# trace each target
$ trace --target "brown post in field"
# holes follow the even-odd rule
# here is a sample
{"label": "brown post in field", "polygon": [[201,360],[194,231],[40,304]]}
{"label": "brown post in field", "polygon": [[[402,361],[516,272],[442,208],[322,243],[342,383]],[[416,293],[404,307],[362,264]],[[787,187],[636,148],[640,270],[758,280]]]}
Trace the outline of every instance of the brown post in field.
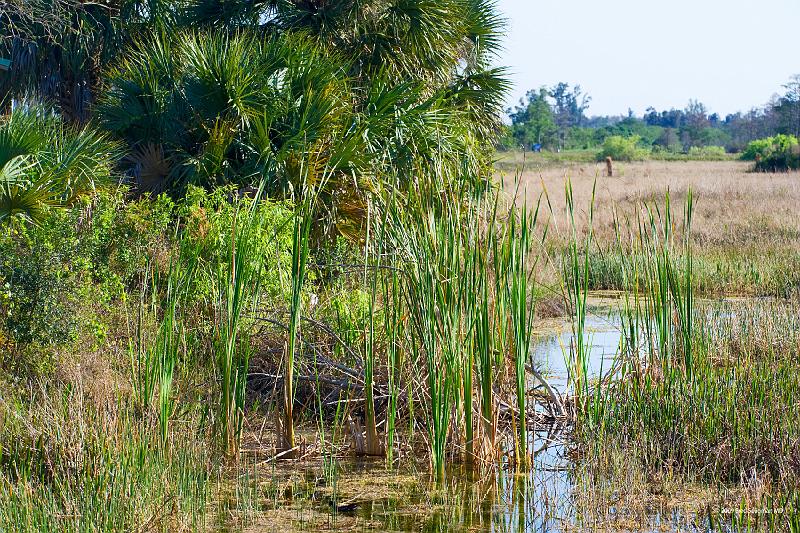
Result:
{"label": "brown post in field", "polygon": [[610,156],[605,159],[606,164],[607,176],[612,178],[613,174],[613,162],[611,157]]}

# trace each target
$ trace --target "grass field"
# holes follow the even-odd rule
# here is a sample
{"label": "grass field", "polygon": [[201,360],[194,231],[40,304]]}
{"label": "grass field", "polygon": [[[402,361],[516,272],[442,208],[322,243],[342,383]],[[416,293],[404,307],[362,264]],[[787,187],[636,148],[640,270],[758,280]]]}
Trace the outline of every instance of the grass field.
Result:
{"label": "grass field", "polygon": [[[620,288],[614,278],[614,254],[608,253],[616,244],[615,224],[637,226],[637,216],[643,216],[643,202],[659,202],[668,190],[674,206],[682,206],[689,188],[694,192],[695,204],[692,232],[697,262],[696,277],[701,291],[708,294],[783,295],[792,291],[800,279],[800,219],[796,215],[796,207],[800,201],[800,172],[774,173],[751,173],[751,164],[736,161],[710,162],[689,161],[685,162],[648,161],[615,164],[615,176],[605,177],[605,165],[598,163],[573,163],[536,169],[524,168],[519,176],[520,198],[532,205],[544,192],[549,206],[542,214],[550,223],[548,246],[558,248],[568,235],[569,221],[563,190],[566,178],[571,181],[577,206],[584,206],[575,213],[578,232],[585,232],[588,220],[587,207],[590,203],[593,188],[596,184],[596,207],[593,220],[595,275],[593,288],[602,289]],[[508,192],[513,193],[516,172],[500,171]]]}
{"label": "grass field", "polygon": [[[510,172],[522,167],[531,170],[536,170],[544,168],[560,168],[574,164],[588,164],[597,162],[599,149],[583,149],[567,150],[560,152],[545,151],[536,153],[528,151],[515,150],[498,152],[495,157],[496,167],[499,171]],[[703,160],[691,155],[682,153],[662,152],[648,155],[648,161],[677,162],[699,162]],[[738,154],[726,154],[722,156],[716,156],[710,157],[711,160],[720,161],[734,161],[738,159]]]}

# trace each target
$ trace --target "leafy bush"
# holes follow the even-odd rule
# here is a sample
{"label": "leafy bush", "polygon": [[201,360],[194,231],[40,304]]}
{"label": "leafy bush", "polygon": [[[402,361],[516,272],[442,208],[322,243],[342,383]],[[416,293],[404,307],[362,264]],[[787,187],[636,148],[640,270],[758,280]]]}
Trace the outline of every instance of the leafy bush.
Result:
{"label": "leafy bush", "polygon": [[5,328],[15,342],[25,344],[37,341],[44,344],[66,342],[75,330],[75,315],[71,308],[78,303],[75,294],[77,286],[76,277],[64,267],[70,252],[68,247],[52,246],[48,239],[36,239],[27,250],[10,250],[8,240],[1,246],[4,294],[1,303]]}
{"label": "leafy bush", "polygon": [[0,285],[3,289],[0,299],[0,319],[11,340],[18,345],[37,344],[43,346],[63,344],[74,338],[82,319],[81,314],[92,308],[86,302],[108,302],[121,292],[121,278],[110,270],[104,260],[105,250],[112,234],[110,230],[115,213],[122,200],[120,196],[101,195],[94,201],[84,200],[68,210],[51,210],[40,213],[39,224],[34,226],[19,219],[10,221],[0,239]]}
{"label": "leafy bush", "polygon": [[776,171],[800,168],[800,143],[797,138],[791,135],[784,135],[780,134],[775,136],[750,142],[742,155],[741,159],[756,162],[755,169],[762,171]]}
{"label": "leafy bush", "polygon": [[[240,229],[243,222],[242,212],[243,204],[250,199],[237,200],[233,188],[219,188],[210,194],[200,187],[188,187],[186,198],[178,204],[177,209],[184,226],[184,237],[189,245],[197,247],[200,260],[200,267],[194,277],[194,285],[190,298],[200,301],[208,299],[212,294],[218,271],[223,268],[231,246],[232,230],[235,223]],[[262,299],[286,301],[289,285],[282,277],[290,272],[293,212],[287,203],[263,200],[257,208],[263,211],[268,222],[259,230],[261,234],[257,252],[265,257],[260,282]]]}
{"label": "leafy bush", "polygon": [[722,146],[701,146],[703,147],[694,146],[689,149],[688,153],[689,159],[708,160],[717,160],[726,158],[726,149]]}
{"label": "leafy bush", "polygon": [[[130,326],[123,318],[129,305],[137,305],[140,295],[156,303],[165,288],[167,275],[180,248],[189,247],[197,251],[198,259],[192,284],[186,293],[186,305],[191,306],[193,315],[200,321],[214,311],[213,298],[219,272],[223,272],[231,249],[232,226],[243,224],[242,203],[229,188],[210,193],[191,187],[186,198],[176,203],[166,195],[126,202],[122,192],[101,193],[92,198],[85,197],[71,208],[45,211],[37,226],[19,218],[12,219],[0,235],[0,368],[21,380],[50,374],[56,370],[71,367],[73,357],[80,358],[108,344],[107,340],[116,338]],[[291,259],[292,212],[288,205],[266,202],[259,203],[265,221],[255,252],[265,259],[258,285],[266,306],[285,301],[289,284],[285,282]],[[151,298],[140,291],[155,291]]]}
{"label": "leafy bush", "polygon": [[776,138],[774,137],[767,137],[769,138],[760,139],[752,141],[748,144],[739,158],[746,161],[754,161],[758,158],[762,157],[770,150],[772,145]]}
{"label": "leafy bush", "polygon": [[625,137],[616,135],[607,137],[604,142],[602,149],[597,155],[597,159],[601,161],[610,156],[613,160],[624,161],[628,161],[645,159],[648,155],[648,151],[637,147],[641,137],[635,136]]}

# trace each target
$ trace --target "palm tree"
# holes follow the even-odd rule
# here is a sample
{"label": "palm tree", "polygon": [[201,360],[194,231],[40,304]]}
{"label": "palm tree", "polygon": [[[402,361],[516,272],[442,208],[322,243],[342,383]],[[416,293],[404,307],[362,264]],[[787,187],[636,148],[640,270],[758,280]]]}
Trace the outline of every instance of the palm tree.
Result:
{"label": "palm tree", "polygon": [[23,99],[32,95],[49,101],[66,120],[81,123],[91,119],[92,108],[103,82],[103,72],[139,33],[172,26],[178,23],[184,0],[108,0],[101,2],[88,2],[84,0],[6,0],[0,13],[0,56],[11,60],[11,68],[8,75],[0,76],[0,106],[8,108],[13,100]]}
{"label": "palm tree", "polygon": [[65,126],[62,120],[41,107],[26,105],[18,107],[0,121],[0,223],[18,217],[35,223],[41,221],[49,208],[57,208],[70,206],[82,195],[94,190],[97,186],[110,180],[112,167],[119,153],[118,146],[109,140],[107,136],[90,127],[76,128]]}

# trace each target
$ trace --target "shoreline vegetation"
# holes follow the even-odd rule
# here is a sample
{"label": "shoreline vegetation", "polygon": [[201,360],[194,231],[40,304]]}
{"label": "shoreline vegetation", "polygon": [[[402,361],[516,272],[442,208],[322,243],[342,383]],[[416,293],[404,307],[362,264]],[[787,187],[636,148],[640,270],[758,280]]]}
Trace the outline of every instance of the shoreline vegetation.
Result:
{"label": "shoreline vegetation", "polygon": [[[0,520],[34,529],[211,527],[215,524],[257,524],[281,509],[344,508],[357,495],[336,485],[353,483],[344,466],[359,456],[371,456],[399,474],[412,464],[424,494],[429,469],[433,487],[461,486],[455,465],[489,481],[505,470],[537,471],[527,437],[555,423],[580,483],[578,502],[612,506],[598,479],[612,487],[638,480],[622,492],[631,510],[663,493],[705,501],[683,509],[714,528],[734,524],[777,530],[796,523],[797,382],[793,355],[799,346],[794,283],[761,284],[784,268],[761,261],[756,272],[735,279],[739,290],[769,299],[718,299],[734,292],[721,276],[703,274],[710,260],[737,262],[750,244],[740,240],[723,256],[709,243],[724,243],[725,228],[702,221],[727,198],[719,169],[747,174],[741,162],[698,163],[686,188],[660,189],[659,179],[676,179],[675,162],[665,165],[640,194],[619,183],[630,197],[606,204],[617,189],[586,174],[568,178],[566,191],[538,192],[522,173],[511,190],[443,196],[422,190],[400,208],[391,195],[373,203],[363,256],[326,264],[302,246],[312,202],[301,208],[197,190],[182,201],[125,200],[108,193],[52,215],[43,226],[14,225],[5,246],[24,246],[31,261],[59,251],[57,270],[78,268],[74,258],[94,258],[72,288],[58,286],[49,305],[66,305],[60,298],[82,295],[84,302],[59,343],[6,343],[7,386],[3,399],[3,491]],[[588,296],[598,289],[614,289],[621,337],[614,361],[597,376],[590,371],[591,333],[586,328]],[[569,323],[571,343],[562,347],[569,389],[555,391],[530,356],[537,337],[529,337],[551,309]],[[295,460],[319,469],[318,489],[280,489]],[[101,270],[132,273],[131,281],[93,278]],[[625,524],[592,512],[582,524]],[[296,337],[292,375],[285,370],[292,336]],[[413,500],[400,484],[396,509]],[[774,201],[792,202],[776,182]],[[534,208],[516,207],[526,197],[540,199]],[[751,513],[751,509],[785,509],[784,514]],[[173,502],[156,516],[149,505]],[[746,216],[764,221],[753,204]],[[287,434],[287,424],[296,425],[294,441]],[[240,339],[231,337],[238,316]],[[151,229],[133,238],[132,228]],[[286,418],[286,397],[295,413]]]}
{"label": "shoreline vegetation", "polygon": [[[796,142],[776,136],[752,146],[754,161],[737,161],[715,149],[679,160],[614,161],[614,175],[605,175],[596,150],[500,157],[495,152],[508,80],[494,65],[504,25],[492,0],[235,3],[154,1],[148,9],[123,1],[119,10],[66,0],[67,10],[46,2],[9,3],[0,50],[12,58],[2,82],[0,129],[0,531],[41,531],[509,530],[550,529],[800,531],[800,220],[800,171],[777,172],[776,159],[792,164]],[[613,143],[636,150],[636,141],[619,137]]]}

